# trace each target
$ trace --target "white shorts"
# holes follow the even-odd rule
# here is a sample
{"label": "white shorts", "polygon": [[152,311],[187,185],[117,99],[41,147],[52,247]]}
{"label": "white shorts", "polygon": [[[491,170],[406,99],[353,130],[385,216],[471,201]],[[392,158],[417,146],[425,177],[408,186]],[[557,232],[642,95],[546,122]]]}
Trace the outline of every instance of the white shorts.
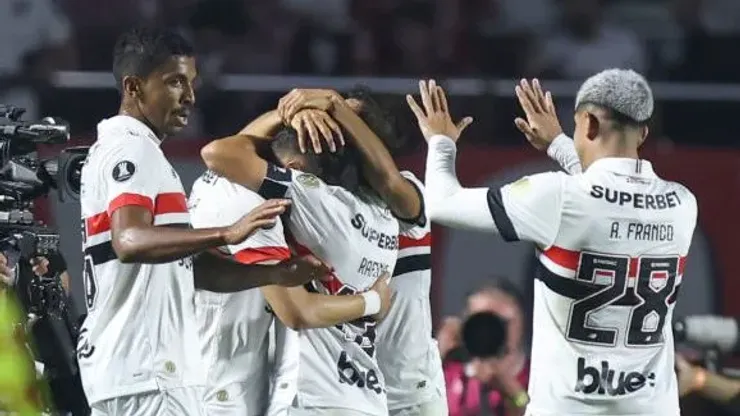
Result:
{"label": "white shorts", "polygon": [[204,390],[200,388],[186,387],[174,389],[157,391],[114,398],[97,403],[92,406],[91,416],[205,416],[206,412],[203,406],[203,398]]}
{"label": "white shorts", "polygon": [[361,411],[342,408],[330,408],[322,407],[302,408],[293,406],[289,408],[287,415],[290,416],[374,416],[372,415]]}
{"label": "white shorts", "polygon": [[449,414],[447,402],[445,398],[436,398],[424,403],[402,408],[389,410],[389,416],[448,416]]}

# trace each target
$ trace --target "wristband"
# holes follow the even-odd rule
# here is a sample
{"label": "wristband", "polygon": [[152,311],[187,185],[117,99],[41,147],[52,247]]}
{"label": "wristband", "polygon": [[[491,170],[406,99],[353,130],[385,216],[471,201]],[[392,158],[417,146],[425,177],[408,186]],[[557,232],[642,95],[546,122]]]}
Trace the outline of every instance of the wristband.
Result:
{"label": "wristband", "polygon": [[381,305],[381,300],[379,294],[375,290],[371,290],[360,294],[364,300],[364,309],[363,316],[375,315],[380,311]]}

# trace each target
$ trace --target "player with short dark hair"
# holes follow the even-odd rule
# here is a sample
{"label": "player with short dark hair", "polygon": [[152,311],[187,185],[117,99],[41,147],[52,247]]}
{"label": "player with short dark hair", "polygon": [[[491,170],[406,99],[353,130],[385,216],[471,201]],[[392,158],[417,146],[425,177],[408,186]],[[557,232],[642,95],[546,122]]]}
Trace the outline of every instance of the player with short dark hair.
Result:
{"label": "player with short dark hair", "polygon": [[192,256],[206,250],[243,241],[259,228],[274,225],[276,216],[284,212],[290,201],[269,200],[232,225],[214,228],[191,230],[183,184],[159,147],[163,139],[182,130],[195,101],[194,82],[197,74],[193,49],[186,40],[174,32],[158,29],[143,28],[129,31],[120,37],[115,47],[114,71],[121,95],[119,114],[98,124],[98,139],[91,149],[82,172],[81,209],[83,226],[84,274],[88,315],[81,329],[78,347],[78,358],[85,391],[94,414],[149,415],[166,413],[201,414],[201,387],[205,382],[199,355],[193,304],[194,284],[213,291],[230,292],[268,284],[297,285],[327,272],[317,259],[298,259],[274,266],[244,266],[204,254],[193,260]]}
{"label": "player with short dark hair", "polygon": [[[578,173],[549,172],[526,177],[497,189],[461,187],[454,170],[459,131],[451,121],[444,92],[434,81],[420,83],[423,111],[410,95],[407,99],[429,144],[426,175],[428,212],[431,219],[444,225],[498,233],[507,241],[530,241],[537,245],[539,262],[535,280],[533,339],[527,415],[680,415],[674,363],[674,343],[670,324],[697,218],[696,197],[685,186],[659,178],[649,162],[639,158],[638,149],[647,136],[654,105],[652,92],[645,78],[631,70],[611,69],[594,75],[583,83],[576,97],[574,142],[561,136],[561,147],[570,144],[570,155],[576,154],[580,163],[564,163],[577,168]],[[553,125],[541,122],[555,112],[551,96],[523,83],[515,89],[528,117],[515,122],[533,143],[541,143],[543,129],[553,129]]]}

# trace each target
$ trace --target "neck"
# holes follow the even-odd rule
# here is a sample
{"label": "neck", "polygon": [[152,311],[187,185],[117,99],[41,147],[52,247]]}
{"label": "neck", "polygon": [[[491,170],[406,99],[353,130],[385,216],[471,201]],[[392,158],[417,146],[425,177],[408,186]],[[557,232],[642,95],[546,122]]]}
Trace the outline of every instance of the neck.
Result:
{"label": "neck", "polygon": [[152,130],[157,137],[162,141],[165,139],[165,135],[151,123],[139,108],[139,106],[133,103],[123,101],[120,105],[118,115],[125,115],[133,118],[143,123]]}
{"label": "neck", "polygon": [[594,150],[589,162],[584,168],[586,168],[595,161],[604,158],[618,158],[639,159],[637,146],[631,144],[632,140],[627,138],[615,138],[607,140],[602,139],[603,144],[595,149]]}

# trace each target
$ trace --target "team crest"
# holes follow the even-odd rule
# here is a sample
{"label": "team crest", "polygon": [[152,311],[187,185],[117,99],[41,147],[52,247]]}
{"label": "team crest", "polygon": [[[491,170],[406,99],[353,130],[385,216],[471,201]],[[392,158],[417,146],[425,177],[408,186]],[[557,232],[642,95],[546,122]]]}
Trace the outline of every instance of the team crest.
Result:
{"label": "team crest", "polygon": [[125,160],[116,164],[113,170],[112,175],[113,179],[118,182],[123,182],[131,178],[134,174],[136,170],[135,163]]}
{"label": "team crest", "polygon": [[302,173],[296,177],[296,181],[302,185],[309,188],[315,188],[319,186],[320,182],[319,178],[313,175],[305,173]]}

